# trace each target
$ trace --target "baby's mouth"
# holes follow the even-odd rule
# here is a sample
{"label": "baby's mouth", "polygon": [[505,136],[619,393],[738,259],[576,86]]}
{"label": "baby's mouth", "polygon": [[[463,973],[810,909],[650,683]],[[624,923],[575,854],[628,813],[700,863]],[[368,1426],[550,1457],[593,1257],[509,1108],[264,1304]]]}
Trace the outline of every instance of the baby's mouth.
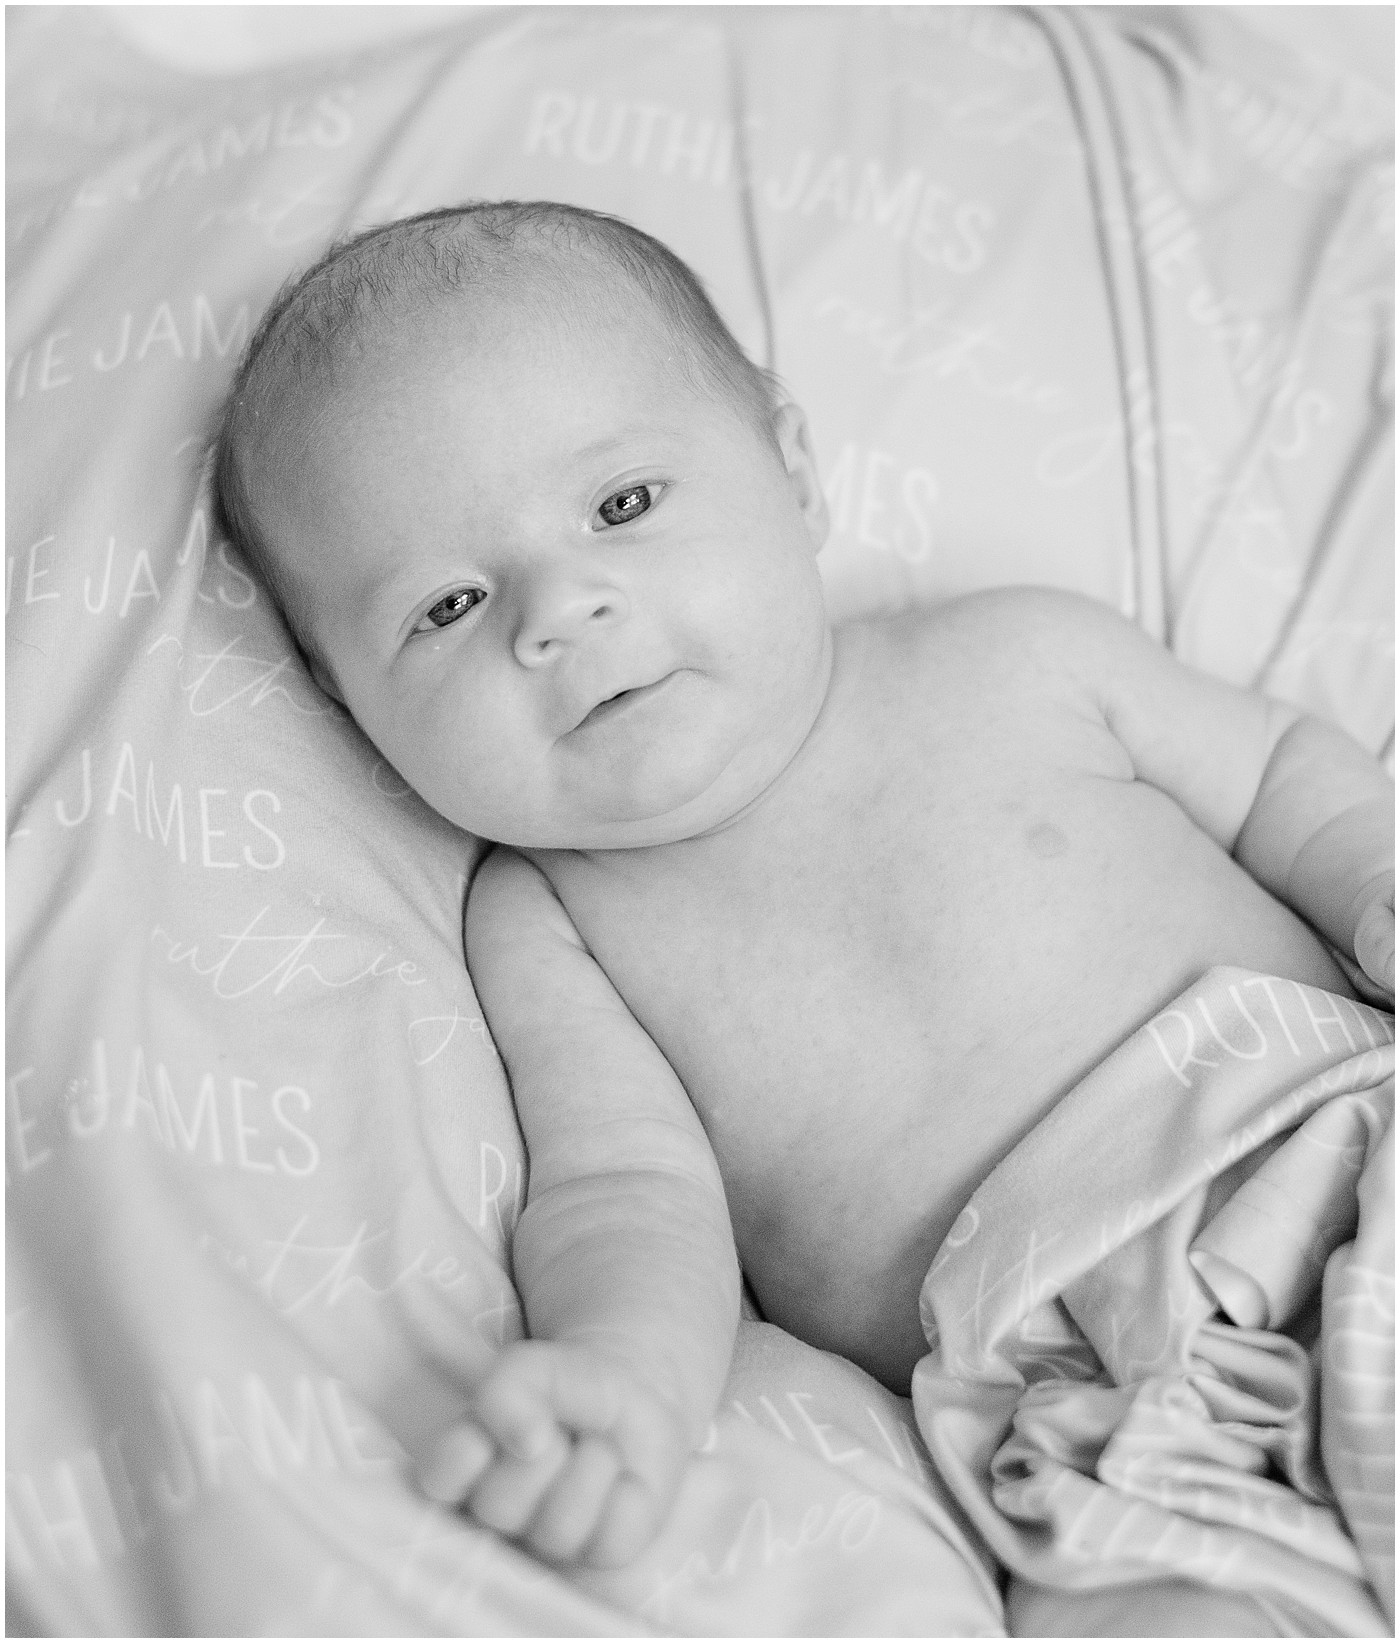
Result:
{"label": "baby's mouth", "polygon": [[669,673],[652,683],[642,686],[625,689],[598,703],[580,722],[576,729],[582,729],[611,720],[632,706],[647,700],[662,690],[675,674]]}

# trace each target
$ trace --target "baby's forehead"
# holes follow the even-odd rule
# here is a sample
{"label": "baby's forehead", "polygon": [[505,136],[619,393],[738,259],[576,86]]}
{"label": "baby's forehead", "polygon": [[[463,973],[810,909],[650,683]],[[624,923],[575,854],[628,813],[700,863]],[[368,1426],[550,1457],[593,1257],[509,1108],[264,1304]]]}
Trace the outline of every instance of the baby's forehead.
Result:
{"label": "baby's forehead", "polygon": [[634,405],[678,407],[682,400],[711,402],[714,393],[700,391],[672,328],[642,293],[601,302],[585,291],[576,306],[503,282],[492,290],[385,307],[311,380],[303,380],[285,407],[300,424],[303,459],[297,466],[304,475],[352,434],[358,447],[387,428],[415,425],[422,450],[447,445],[457,450],[462,426],[492,437],[525,421],[525,432],[582,421],[579,432],[595,439],[613,414],[635,423]]}
{"label": "baby's forehead", "polygon": [[587,382],[617,363],[626,377],[687,400],[731,400],[730,386],[697,366],[698,349],[680,317],[612,259],[590,249],[538,244],[485,259],[462,279],[432,279],[401,262],[387,261],[372,281],[363,268],[354,308],[342,305],[323,322],[312,313],[301,330],[305,359],[287,358],[263,401],[270,414],[253,435],[249,478],[258,491],[308,479],[354,424],[377,426],[385,415],[408,415],[436,396],[442,380],[469,385],[479,365],[498,382],[522,378]]}
{"label": "baby's forehead", "polygon": [[488,348],[533,335],[582,336],[591,341],[603,336],[621,346],[643,347],[674,339],[684,328],[628,274],[591,252],[544,251],[514,255],[497,266],[485,267],[457,289],[408,281],[396,295],[367,314],[366,331],[378,330],[391,345],[420,336],[426,328]]}
{"label": "baby's forehead", "polygon": [[509,403],[551,393],[553,386],[596,387],[601,377],[632,382],[649,393],[695,398],[700,387],[683,330],[641,291],[601,290],[581,278],[571,291],[503,280],[486,289],[412,300],[380,310],[321,377],[312,399],[317,422],[329,430],[347,416],[377,421],[376,404],[388,415],[391,402],[412,410],[448,398],[504,392]]}

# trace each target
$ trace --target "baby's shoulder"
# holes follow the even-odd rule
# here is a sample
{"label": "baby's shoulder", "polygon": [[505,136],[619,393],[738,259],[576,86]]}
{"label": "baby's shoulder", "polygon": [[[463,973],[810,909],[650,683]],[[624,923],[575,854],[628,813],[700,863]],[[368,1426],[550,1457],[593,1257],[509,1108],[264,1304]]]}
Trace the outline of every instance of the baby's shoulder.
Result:
{"label": "baby's shoulder", "polygon": [[974,676],[989,673],[1007,681],[1055,675],[1078,678],[1105,665],[1133,627],[1111,608],[1084,595],[1050,587],[1017,586],[976,591],[890,619],[884,626],[883,644],[916,669],[954,669]]}

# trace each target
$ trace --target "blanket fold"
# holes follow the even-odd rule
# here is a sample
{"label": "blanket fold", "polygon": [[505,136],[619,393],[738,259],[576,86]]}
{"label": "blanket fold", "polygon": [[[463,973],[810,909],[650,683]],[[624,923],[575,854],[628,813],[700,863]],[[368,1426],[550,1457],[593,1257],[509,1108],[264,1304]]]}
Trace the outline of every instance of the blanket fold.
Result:
{"label": "blanket fold", "polygon": [[1014,1576],[1066,1592],[1180,1580],[1248,1596],[1284,1634],[1389,1635],[1394,1613],[1393,1514],[1393,1018],[1365,1005],[1277,978],[1217,968],[1137,1031],[1020,1143],[969,1201],[927,1275],[920,1302],[931,1351],[914,1372],[914,1405],[928,1448],[962,1505]]}

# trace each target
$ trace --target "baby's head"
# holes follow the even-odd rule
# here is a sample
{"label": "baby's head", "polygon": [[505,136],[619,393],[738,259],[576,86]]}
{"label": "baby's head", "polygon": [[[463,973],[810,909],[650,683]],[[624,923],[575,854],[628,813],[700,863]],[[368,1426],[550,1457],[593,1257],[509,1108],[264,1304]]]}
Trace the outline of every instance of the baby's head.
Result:
{"label": "baby's head", "polygon": [[670,841],[718,826],[762,792],[802,743],[824,698],[832,651],[815,555],[826,533],[826,513],[802,415],[741,352],[688,269],[661,244],[619,220],[559,204],[506,202],[433,212],[362,234],[334,249],[274,303],[252,339],[226,404],[217,446],[216,485],[226,528],[275,593],[321,684],[344,703],[387,759],[439,812],[482,836],[526,846],[600,849]]}

